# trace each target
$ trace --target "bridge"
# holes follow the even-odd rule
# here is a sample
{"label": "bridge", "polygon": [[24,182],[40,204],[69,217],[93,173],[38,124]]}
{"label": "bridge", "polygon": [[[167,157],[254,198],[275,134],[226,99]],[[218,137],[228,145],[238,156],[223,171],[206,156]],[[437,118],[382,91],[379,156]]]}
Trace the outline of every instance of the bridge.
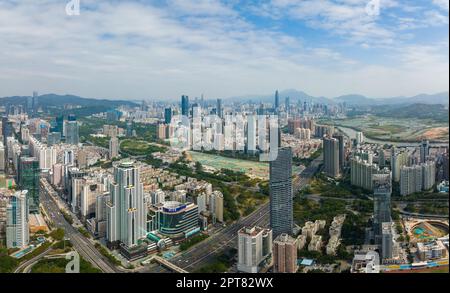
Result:
{"label": "bridge", "polygon": [[154,256],[153,259],[154,260],[163,266],[175,272],[180,273],[187,273],[189,272],[177,266],[163,258],[158,256]]}

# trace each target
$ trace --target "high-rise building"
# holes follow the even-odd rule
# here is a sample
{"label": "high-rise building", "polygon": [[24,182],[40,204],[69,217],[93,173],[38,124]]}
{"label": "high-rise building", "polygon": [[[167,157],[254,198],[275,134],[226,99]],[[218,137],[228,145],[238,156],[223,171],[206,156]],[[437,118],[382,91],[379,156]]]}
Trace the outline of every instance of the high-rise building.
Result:
{"label": "high-rise building", "polygon": [[278,110],[280,105],[279,94],[278,90],[276,90],[275,95],[275,101],[274,108],[276,112]]}
{"label": "high-rise building", "polygon": [[450,176],[449,167],[449,154],[447,153],[445,153],[442,158],[442,162],[443,180],[444,180],[448,181]]}
{"label": "high-rise building", "polygon": [[293,228],[293,201],[292,178],[292,152],[291,148],[278,148],[278,155],[276,159],[270,162],[270,178],[269,182],[270,192],[270,223],[274,238],[283,233],[292,234]]}
{"label": "high-rise building", "polygon": [[332,177],[334,178],[339,176],[339,142],[337,139],[329,137],[324,137],[323,140],[324,168],[324,172],[327,176]]}
{"label": "high-rise building", "polygon": [[66,125],[66,142],[67,144],[78,145],[79,141],[79,126],[77,121],[67,121],[65,125]]}
{"label": "high-rise building", "polygon": [[63,137],[64,129],[64,116],[62,115],[57,117],[56,118],[56,127],[54,131],[55,132],[60,132]]}
{"label": "high-rise building", "polygon": [[382,225],[381,249],[381,255],[383,260],[386,259],[392,259],[393,257],[393,243],[392,226],[392,222],[383,222]]}
{"label": "high-rise building", "polygon": [[114,136],[113,138],[112,136],[109,142],[109,158],[112,159],[117,158],[119,155],[119,140],[118,138]]}
{"label": "high-rise building", "polygon": [[289,115],[291,110],[290,107],[290,97],[286,97],[285,100],[285,110],[288,115]]}
{"label": "high-rise building", "polygon": [[392,182],[391,174],[373,174],[374,206],[374,214],[373,227],[376,244],[381,244],[382,228],[382,223],[391,222],[391,204]]}
{"label": "high-rise building", "polygon": [[138,167],[134,162],[128,161],[114,165],[114,180],[110,185],[110,200],[106,203],[107,215],[107,230],[106,237],[109,243],[119,243],[126,247],[130,248],[138,244],[138,240],[145,236],[147,232],[146,227],[147,210],[145,206],[143,190],[143,185],[140,179],[140,175]]}
{"label": "high-rise building", "polygon": [[298,269],[297,258],[297,240],[288,235],[283,233],[276,237],[273,243],[273,273],[296,273]]}
{"label": "high-rise building", "polygon": [[350,167],[350,174],[351,184],[362,188],[371,191],[373,190],[373,175],[378,174],[389,174],[392,172],[387,168],[380,169],[378,165],[373,163],[372,154],[370,153],[364,152],[355,154],[351,160]]}
{"label": "high-rise building", "polygon": [[396,183],[400,181],[400,174],[402,167],[407,165],[408,164],[409,156],[407,152],[402,152],[398,153],[393,147],[391,157],[391,167],[393,179]]}
{"label": "high-rise building", "polygon": [[217,116],[220,116],[218,117],[223,118],[223,112],[222,103],[222,99],[217,99]]}
{"label": "high-rise building", "polygon": [[378,151],[378,164],[380,168],[384,168],[386,165],[386,161],[385,154],[383,148],[380,148]]}
{"label": "high-rise building", "polygon": [[425,163],[427,161],[429,154],[430,145],[428,140],[424,140],[421,142],[420,149],[420,161],[421,163]]}
{"label": "high-rise building", "polygon": [[257,151],[257,123],[256,116],[254,115],[250,115],[248,116],[247,117],[247,153],[251,154],[255,154]]}
{"label": "high-rise building", "polygon": [[214,191],[210,196],[210,210],[214,217],[218,222],[223,222],[223,209],[224,201],[222,192],[218,191]]}
{"label": "high-rise building", "polygon": [[32,111],[33,111],[32,115],[35,116],[37,115],[38,111],[38,92],[33,92],[32,103]]}
{"label": "high-rise building", "polygon": [[259,227],[242,227],[238,232],[238,260],[237,269],[242,272],[249,273],[258,273],[259,267],[264,260],[269,257],[272,252],[272,232],[270,229],[266,229]]}
{"label": "high-rise building", "polygon": [[5,148],[3,144],[4,143],[0,141],[0,172],[4,172],[5,170]]}
{"label": "high-rise building", "polygon": [[172,108],[165,108],[164,116],[165,124],[170,124],[172,120]]}
{"label": "high-rise building", "polygon": [[418,192],[422,191],[423,187],[422,185],[423,181],[422,167],[419,165],[415,165],[411,166],[402,166],[400,173],[400,194],[404,196]]}
{"label": "high-rise building", "polygon": [[334,138],[338,140],[339,148],[339,167],[341,172],[342,172],[344,168],[345,158],[345,146],[344,135],[340,134],[334,134],[333,137]]}
{"label": "high-rise building", "polygon": [[133,122],[130,120],[128,120],[126,124],[126,137],[131,138],[129,137],[133,137]]}
{"label": "high-rise building", "polygon": [[2,128],[3,144],[5,147],[5,171],[9,170],[8,169],[9,155],[8,156],[7,138],[12,136],[13,132],[13,130],[12,125],[7,116],[3,116],[2,119]]}
{"label": "high-rise building", "polygon": [[10,201],[7,207],[6,243],[7,243],[7,248],[23,248],[27,246],[29,242],[29,229],[28,218],[29,212],[27,200],[27,191],[26,190],[22,191],[19,191],[10,197]]}
{"label": "high-rise building", "polygon": [[189,97],[185,95],[183,95],[181,99],[181,114],[184,116],[189,117]]}
{"label": "high-rise building", "polygon": [[356,143],[359,145],[363,143],[364,141],[364,136],[363,132],[357,132],[356,135]]}
{"label": "high-rise building", "polygon": [[436,165],[434,161],[425,161],[427,162],[421,164],[422,170],[422,186],[423,190],[428,190],[432,189],[435,183],[436,179]]}
{"label": "high-rise building", "polygon": [[59,132],[49,132],[47,136],[47,145],[50,146],[56,145],[60,143],[61,141],[61,133]]}
{"label": "high-rise building", "polygon": [[25,157],[21,156],[19,159],[18,179],[19,187],[23,190],[28,190],[27,194],[29,211],[33,213],[39,213],[39,200],[40,182],[39,184],[40,177],[40,173],[39,160],[34,157]]}

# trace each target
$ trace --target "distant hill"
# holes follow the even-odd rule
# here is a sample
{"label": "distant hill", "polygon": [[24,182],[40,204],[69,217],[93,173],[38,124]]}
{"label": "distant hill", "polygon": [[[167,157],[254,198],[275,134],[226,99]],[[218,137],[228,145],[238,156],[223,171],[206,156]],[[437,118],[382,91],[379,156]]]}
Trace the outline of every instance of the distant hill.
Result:
{"label": "distant hill", "polygon": [[[285,90],[279,91],[280,103],[284,103],[286,97],[290,98],[291,103],[296,103],[299,101],[304,101],[318,103],[331,104],[334,102],[330,99],[325,97],[318,97],[312,96],[302,91],[292,89]],[[253,94],[227,98],[226,101],[233,102],[241,102],[250,100],[254,102],[274,103],[275,95],[275,91],[271,94],[265,94],[259,95]]]}
{"label": "distant hill", "polygon": [[385,117],[408,118],[429,119],[437,122],[448,123],[449,121],[449,112],[448,105],[436,104],[432,104],[416,103],[418,104],[402,105],[396,105],[387,107],[384,105],[377,106],[373,108],[373,113],[378,116]]}
{"label": "distant hill", "polygon": [[[133,107],[138,105],[137,103],[130,101],[86,98],[73,95],[44,94],[44,95],[38,96],[38,104],[44,111],[57,112],[64,114],[73,113],[83,115],[90,115],[95,113],[104,112],[118,107],[122,105],[125,105]],[[14,96],[10,97],[6,97],[0,98],[0,106],[18,105],[22,105],[25,107],[27,103],[28,96]],[[68,104],[78,106],[78,109],[68,110],[63,110],[64,106]]]}
{"label": "distant hill", "polygon": [[433,95],[426,94],[422,94],[411,97],[400,97],[384,98],[380,99],[370,98],[360,95],[348,95],[337,97],[332,100],[339,103],[346,103],[349,105],[354,105],[358,106],[367,105],[402,105],[419,104],[417,103],[426,104],[439,104],[444,105],[449,103],[449,92],[441,92],[443,93],[431,94]]}
{"label": "distant hill", "polygon": [[[410,97],[371,98],[363,95],[355,94],[343,95],[335,98],[319,97],[312,96],[302,91],[292,89],[279,91],[280,99],[280,103],[284,103],[284,97],[290,97],[291,103],[295,103],[299,101],[303,101],[327,104],[333,104],[346,103],[347,105],[360,106],[394,105],[407,105],[420,103],[425,104],[437,104],[448,105],[449,101],[449,92],[445,92],[434,94],[422,94]],[[275,92],[271,94],[255,95],[247,95],[228,98],[227,101],[234,102],[250,101],[257,102],[274,103]]]}
{"label": "distant hill", "polygon": [[352,94],[350,95],[345,95],[334,98],[333,101],[337,103],[345,103],[349,105],[372,105],[377,102],[376,101],[376,100],[368,98],[362,95]]}

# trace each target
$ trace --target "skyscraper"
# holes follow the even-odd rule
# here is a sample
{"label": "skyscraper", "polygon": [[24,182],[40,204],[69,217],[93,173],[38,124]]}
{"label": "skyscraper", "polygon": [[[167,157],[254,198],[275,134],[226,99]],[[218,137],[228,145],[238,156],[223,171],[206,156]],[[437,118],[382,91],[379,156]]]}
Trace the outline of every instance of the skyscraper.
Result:
{"label": "skyscraper", "polygon": [[344,138],[345,137],[341,134],[335,134],[332,136],[338,140],[339,148],[339,167],[341,172],[343,171],[344,167],[345,146]]}
{"label": "skyscraper", "polygon": [[407,152],[402,152],[398,153],[393,146],[391,156],[391,167],[393,179],[393,181],[398,182],[400,181],[400,176],[401,168],[406,165],[407,165],[409,158],[409,156]]}
{"label": "skyscraper", "polygon": [[421,164],[422,170],[422,186],[423,190],[428,190],[432,189],[435,183],[436,179],[436,166],[434,161],[428,161]]}
{"label": "skyscraper", "polygon": [[5,147],[5,171],[9,170],[8,169],[8,149],[7,138],[12,136],[13,133],[12,132],[13,130],[12,125],[9,121],[8,117],[7,116],[3,116],[2,119],[2,128],[3,144]]}
{"label": "skyscraper", "polygon": [[270,192],[270,224],[275,238],[282,233],[292,234],[293,228],[293,201],[292,178],[292,152],[291,148],[279,148],[276,160],[270,162],[270,178],[269,182]]}
{"label": "skyscraper", "polygon": [[364,141],[364,136],[363,132],[357,132],[356,135],[356,142],[358,145],[363,143]]}
{"label": "skyscraper", "polygon": [[126,126],[126,135],[128,138],[133,136],[133,122],[130,120],[128,120]]}
{"label": "skyscraper", "polygon": [[418,192],[422,191],[423,187],[422,182],[423,184],[423,180],[422,167],[419,165],[414,165],[412,166],[402,166],[400,173],[400,194],[404,196]]}
{"label": "skyscraper", "polygon": [[324,171],[326,175],[334,178],[338,176],[339,174],[339,142],[337,139],[329,137],[324,137],[323,140],[324,165]]}
{"label": "skyscraper", "polygon": [[60,132],[62,137],[64,132],[63,129],[64,131],[64,116],[62,115],[57,117],[56,118],[56,130],[55,128],[54,132]]}
{"label": "skyscraper", "polygon": [[79,129],[78,122],[76,121],[67,121],[66,124],[66,143],[69,144],[77,145],[79,142]]}
{"label": "skyscraper", "polygon": [[288,115],[290,114],[290,97],[286,97],[285,100],[285,110]]}
{"label": "skyscraper", "polygon": [[7,212],[6,210],[7,217],[6,234],[6,238],[7,248],[22,248],[28,245],[29,241],[29,234],[28,215],[29,213],[27,199],[27,191],[25,190],[23,191],[19,191],[10,197],[10,201],[7,207]]}
{"label": "skyscraper", "polygon": [[274,261],[273,269],[274,273],[296,273],[298,269],[297,260],[297,240],[288,235],[283,233],[276,237],[273,244],[273,263]]}
{"label": "skyscraper", "polygon": [[373,227],[375,239],[376,244],[381,244],[382,228],[382,223],[391,222],[391,204],[392,182],[391,174],[377,174],[373,176],[374,202],[374,214]]}
{"label": "skyscraper", "polygon": [[263,260],[269,256],[272,252],[272,232],[270,229],[266,229],[259,227],[244,227],[238,231],[238,260],[237,269],[242,272],[251,273],[257,273],[259,270],[259,266]]}
{"label": "skyscraper", "polygon": [[279,108],[279,101],[280,103],[279,98],[279,94],[278,90],[276,90],[275,95],[275,102],[274,106],[276,113]]}
{"label": "skyscraper", "polygon": [[125,161],[114,166],[114,181],[110,185],[110,200],[106,203],[107,215],[107,228],[106,237],[109,243],[122,244],[128,248],[134,247],[138,244],[138,240],[147,235],[146,224],[147,210],[144,202],[143,185],[140,180],[139,170],[135,163],[130,161]]}
{"label": "skyscraper", "polygon": [[184,95],[183,95],[181,101],[181,113],[184,117],[185,116],[189,117],[189,97]]}
{"label": "skyscraper", "polygon": [[113,159],[119,156],[119,139],[116,137],[111,137],[109,144],[109,158],[112,159]]}
{"label": "skyscraper", "polygon": [[428,140],[424,140],[421,142],[420,149],[420,161],[421,163],[425,163],[426,162],[429,155],[429,153],[430,145]]}
{"label": "skyscraper", "polygon": [[252,114],[252,115],[247,116],[247,153],[252,155],[256,153],[257,151],[257,134],[256,136],[257,128],[257,123],[256,116]]}
{"label": "skyscraper", "polygon": [[40,179],[40,175],[39,160],[34,157],[26,157],[22,156],[19,158],[18,179],[19,187],[23,190],[28,190],[27,195],[29,211],[39,213],[39,195],[40,185],[39,181]]}
{"label": "skyscraper", "polygon": [[38,92],[33,92],[32,104],[32,108],[33,116],[36,116],[38,111]]}
{"label": "skyscraper", "polygon": [[165,124],[170,124],[172,120],[172,108],[165,108],[164,116]]}
{"label": "skyscraper", "polygon": [[382,259],[392,259],[393,255],[393,243],[392,226],[392,222],[384,222],[382,224],[381,249],[381,253]]}
{"label": "skyscraper", "polygon": [[222,103],[222,99],[217,99],[217,115],[221,118],[223,118],[223,112]]}

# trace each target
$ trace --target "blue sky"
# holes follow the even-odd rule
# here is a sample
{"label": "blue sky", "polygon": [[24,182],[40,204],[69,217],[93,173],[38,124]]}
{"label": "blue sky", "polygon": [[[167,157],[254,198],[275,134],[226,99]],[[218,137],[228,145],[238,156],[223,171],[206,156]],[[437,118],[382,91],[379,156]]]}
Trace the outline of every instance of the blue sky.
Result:
{"label": "blue sky", "polygon": [[[448,21],[449,0],[181,0],[160,0],[108,1],[80,0],[80,16],[67,16],[64,9],[69,0],[0,0],[0,92],[0,96],[29,95],[32,91],[76,94],[91,97],[139,99],[143,98],[176,99],[183,94],[199,97],[202,93],[211,98],[270,93],[277,89],[300,89],[312,95],[333,97],[345,94],[356,93],[374,97],[384,97],[449,91]],[[367,9],[368,2],[379,3],[378,13]]]}

